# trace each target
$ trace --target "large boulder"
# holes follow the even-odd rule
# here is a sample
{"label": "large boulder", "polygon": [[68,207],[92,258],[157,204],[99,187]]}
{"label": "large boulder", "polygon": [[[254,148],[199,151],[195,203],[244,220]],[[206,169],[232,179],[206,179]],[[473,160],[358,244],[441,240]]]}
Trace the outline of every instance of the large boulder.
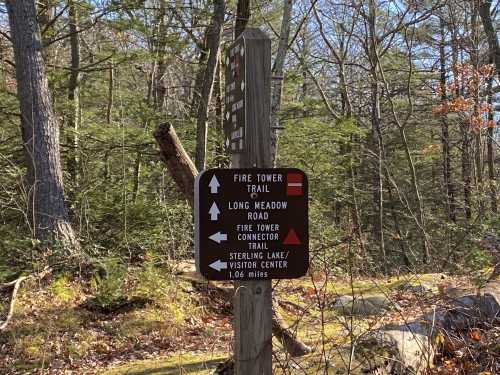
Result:
{"label": "large boulder", "polygon": [[434,358],[434,350],[429,339],[432,335],[431,326],[424,322],[413,322],[407,324],[386,326],[381,329],[370,332],[361,337],[359,341],[358,348],[355,353],[357,359],[363,366],[364,372],[381,375],[384,374],[416,374],[423,373]]}
{"label": "large boulder", "polygon": [[500,281],[494,280],[489,283],[478,293],[463,293],[450,301],[451,308],[437,310],[433,313],[422,316],[415,320],[399,325],[386,325],[379,329],[367,333],[360,337],[355,354],[357,359],[364,364],[364,372],[378,375],[387,374],[424,374],[427,368],[432,366],[435,353],[435,336],[441,329],[450,330],[460,330],[476,326],[477,324],[486,320],[497,324],[500,318]]}

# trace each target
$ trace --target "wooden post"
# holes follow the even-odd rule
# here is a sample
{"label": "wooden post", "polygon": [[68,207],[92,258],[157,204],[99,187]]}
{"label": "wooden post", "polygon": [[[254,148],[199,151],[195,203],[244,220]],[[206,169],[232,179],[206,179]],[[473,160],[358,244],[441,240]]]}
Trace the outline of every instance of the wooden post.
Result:
{"label": "wooden post", "polygon": [[[232,154],[232,168],[272,168],[270,144],[271,44],[268,36],[258,29],[247,28],[237,39],[243,38],[246,58],[245,71],[245,77],[252,77],[245,84],[245,140],[244,152]],[[272,375],[272,288],[271,279],[262,281],[246,281],[234,283],[235,293],[234,299],[235,365],[235,374],[240,375]]]}

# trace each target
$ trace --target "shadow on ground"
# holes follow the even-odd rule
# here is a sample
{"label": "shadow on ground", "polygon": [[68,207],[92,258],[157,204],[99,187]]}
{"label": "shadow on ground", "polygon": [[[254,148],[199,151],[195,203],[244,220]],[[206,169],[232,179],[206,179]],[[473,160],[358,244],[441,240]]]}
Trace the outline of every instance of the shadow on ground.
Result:
{"label": "shadow on ground", "polygon": [[173,363],[171,359],[163,361],[154,360],[150,361],[145,361],[127,366],[127,365],[118,367],[111,370],[106,371],[101,375],[162,375],[185,374],[208,374],[213,372],[209,370],[214,370],[220,362],[222,362],[226,359],[222,357],[209,360],[200,360],[196,362],[192,361],[184,364],[180,363]]}

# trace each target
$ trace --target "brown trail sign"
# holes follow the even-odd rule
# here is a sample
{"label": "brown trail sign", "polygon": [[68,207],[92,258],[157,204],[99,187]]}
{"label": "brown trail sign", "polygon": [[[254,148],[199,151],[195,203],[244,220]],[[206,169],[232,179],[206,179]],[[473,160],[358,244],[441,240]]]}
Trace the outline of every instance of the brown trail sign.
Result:
{"label": "brown trail sign", "polygon": [[298,278],[306,274],[309,262],[308,245],[308,190],[307,179],[304,173],[297,169],[258,169],[215,169],[205,171],[196,178],[195,189],[196,264],[200,273],[209,280],[239,280],[284,279]]}

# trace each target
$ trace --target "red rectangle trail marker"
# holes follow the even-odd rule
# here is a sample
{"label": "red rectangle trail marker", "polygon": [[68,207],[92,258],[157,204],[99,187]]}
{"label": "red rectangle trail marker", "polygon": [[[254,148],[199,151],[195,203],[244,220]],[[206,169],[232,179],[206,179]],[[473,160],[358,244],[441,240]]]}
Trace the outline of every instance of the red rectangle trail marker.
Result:
{"label": "red rectangle trail marker", "polygon": [[303,176],[302,174],[294,173],[288,173],[287,176],[287,195],[290,196],[299,196],[303,195]]}

